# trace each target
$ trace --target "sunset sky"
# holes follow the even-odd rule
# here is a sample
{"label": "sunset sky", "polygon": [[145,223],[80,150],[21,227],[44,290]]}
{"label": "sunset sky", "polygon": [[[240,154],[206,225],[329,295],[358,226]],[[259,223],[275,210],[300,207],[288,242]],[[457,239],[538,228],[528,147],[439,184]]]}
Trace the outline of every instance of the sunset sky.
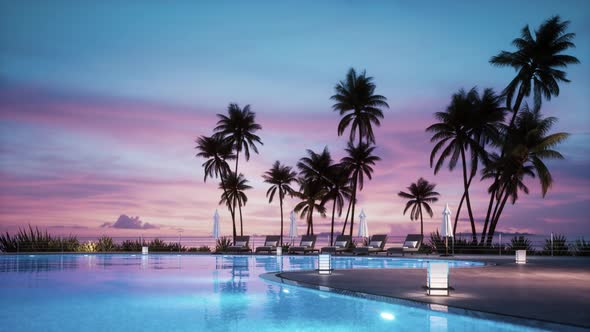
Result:
{"label": "sunset sky", "polygon": [[[202,160],[195,157],[195,137],[211,134],[218,113],[224,113],[229,102],[252,106],[262,127],[260,152],[240,167],[252,186],[247,206],[243,210],[247,234],[273,234],[279,232],[279,202],[269,204],[261,175],[277,160],[293,167],[307,149],[319,151],[327,145],[335,160],[342,158],[347,137],[337,137],[338,114],[331,109],[334,86],[351,66],[374,77],[378,93],[387,97],[390,107],[380,128],[376,128],[377,153],[382,159],[375,168],[375,175],[359,195],[358,210],[365,209],[370,231],[400,235],[419,230],[419,223],[402,214],[404,203],[396,194],[421,177],[436,183],[442,199],[434,207],[435,217],[425,221],[425,233],[437,229],[445,202],[455,211],[462,193],[461,172],[445,169],[435,176],[427,163],[432,146],[424,129],[434,122],[432,113],[446,109],[452,93],[461,88],[488,87],[501,91],[515,74],[513,70],[492,67],[487,61],[501,50],[514,50],[510,44],[526,23],[534,28],[556,13],[570,22],[577,47],[569,52],[582,62],[567,69],[571,84],[562,84],[560,96],[543,104],[543,113],[560,118],[553,131],[566,131],[573,135],[559,149],[567,160],[548,163],[556,183],[542,200],[539,183],[529,179],[530,194],[506,209],[498,229],[509,232],[590,234],[590,2],[586,1],[246,1],[10,1],[0,0],[0,231],[12,231],[29,224],[60,234],[97,235],[178,235],[209,235],[214,209],[219,208],[222,234],[231,234],[228,209],[218,205],[220,193],[214,180],[203,181]],[[481,222],[487,205],[486,182],[472,185],[472,199],[477,220]],[[329,218],[316,217],[315,232],[328,231]],[[295,200],[285,201],[285,218],[295,204]],[[468,230],[466,221],[458,228]]]}

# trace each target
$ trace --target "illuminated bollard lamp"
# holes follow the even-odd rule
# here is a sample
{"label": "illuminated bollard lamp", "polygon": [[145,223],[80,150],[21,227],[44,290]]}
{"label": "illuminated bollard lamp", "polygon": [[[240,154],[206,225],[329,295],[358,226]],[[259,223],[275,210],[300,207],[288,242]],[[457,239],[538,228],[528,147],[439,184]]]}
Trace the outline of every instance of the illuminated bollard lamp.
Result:
{"label": "illuminated bollard lamp", "polygon": [[277,256],[281,256],[282,254],[282,246],[277,246],[276,249],[276,254]]}
{"label": "illuminated bollard lamp", "polygon": [[331,262],[331,255],[329,254],[319,254],[318,273],[321,275],[329,275],[332,273]]}
{"label": "illuminated bollard lamp", "polygon": [[432,296],[449,296],[449,266],[447,262],[428,262],[427,283],[427,295]]}
{"label": "illuminated bollard lamp", "polygon": [[143,255],[147,255],[149,250],[148,251],[148,246],[142,246],[142,253]]}
{"label": "illuminated bollard lamp", "polygon": [[526,250],[516,250],[515,255],[515,260],[516,264],[526,264],[527,260],[526,255]]}

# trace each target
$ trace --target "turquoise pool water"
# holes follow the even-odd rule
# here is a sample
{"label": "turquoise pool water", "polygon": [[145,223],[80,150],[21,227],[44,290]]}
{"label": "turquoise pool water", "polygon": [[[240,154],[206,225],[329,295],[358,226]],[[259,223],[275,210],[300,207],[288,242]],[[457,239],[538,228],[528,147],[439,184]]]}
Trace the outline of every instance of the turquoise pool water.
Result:
{"label": "turquoise pool water", "polygon": [[[530,328],[408,306],[361,299],[267,282],[258,276],[263,273],[284,270],[315,269],[318,257],[266,256],[172,255],[144,255],[0,255],[0,331],[263,331],[412,331],[534,331]],[[335,268],[373,268],[426,267],[426,261],[409,259],[337,257],[332,260]],[[452,268],[465,268],[482,264],[473,262],[450,262]]]}

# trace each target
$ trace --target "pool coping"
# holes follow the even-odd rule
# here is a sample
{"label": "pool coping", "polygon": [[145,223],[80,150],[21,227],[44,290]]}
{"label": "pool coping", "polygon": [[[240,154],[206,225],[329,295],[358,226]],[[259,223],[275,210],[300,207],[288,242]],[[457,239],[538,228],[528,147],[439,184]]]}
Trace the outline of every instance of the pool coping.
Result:
{"label": "pool coping", "polygon": [[[574,325],[558,323],[550,321],[536,319],[513,315],[502,314],[440,304],[430,303],[417,300],[411,300],[400,297],[387,296],[341,288],[337,288],[298,281],[282,276],[283,272],[312,272],[318,270],[298,270],[296,271],[277,271],[264,273],[258,276],[265,281],[279,285],[284,285],[303,288],[321,292],[327,292],[343,296],[407,306],[427,310],[480,319],[496,321],[513,325],[548,330],[581,332],[589,330],[585,327]],[[496,263],[490,263],[484,262],[485,266],[473,267],[469,268],[481,268],[496,265]],[[344,271],[348,269],[338,269]]]}

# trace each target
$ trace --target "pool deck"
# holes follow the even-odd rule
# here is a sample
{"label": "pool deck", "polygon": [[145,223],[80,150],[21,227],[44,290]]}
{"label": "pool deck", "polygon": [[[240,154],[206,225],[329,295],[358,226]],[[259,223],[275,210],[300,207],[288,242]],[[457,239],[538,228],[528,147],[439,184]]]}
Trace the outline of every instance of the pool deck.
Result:
{"label": "pool deck", "polygon": [[[338,290],[402,299],[508,316],[590,328],[590,258],[580,257],[529,257],[526,265],[515,265],[513,257],[487,256],[456,256],[449,259],[481,261],[494,264],[483,267],[450,269],[450,284],[455,290],[447,297],[427,296],[423,287],[426,282],[426,269],[376,269],[336,270],[329,276],[321,276],[314,271],[283,272],[276,276],[310,286],[323,286]],[[438,256],[411,256],[406,258],[438,259]]]}

